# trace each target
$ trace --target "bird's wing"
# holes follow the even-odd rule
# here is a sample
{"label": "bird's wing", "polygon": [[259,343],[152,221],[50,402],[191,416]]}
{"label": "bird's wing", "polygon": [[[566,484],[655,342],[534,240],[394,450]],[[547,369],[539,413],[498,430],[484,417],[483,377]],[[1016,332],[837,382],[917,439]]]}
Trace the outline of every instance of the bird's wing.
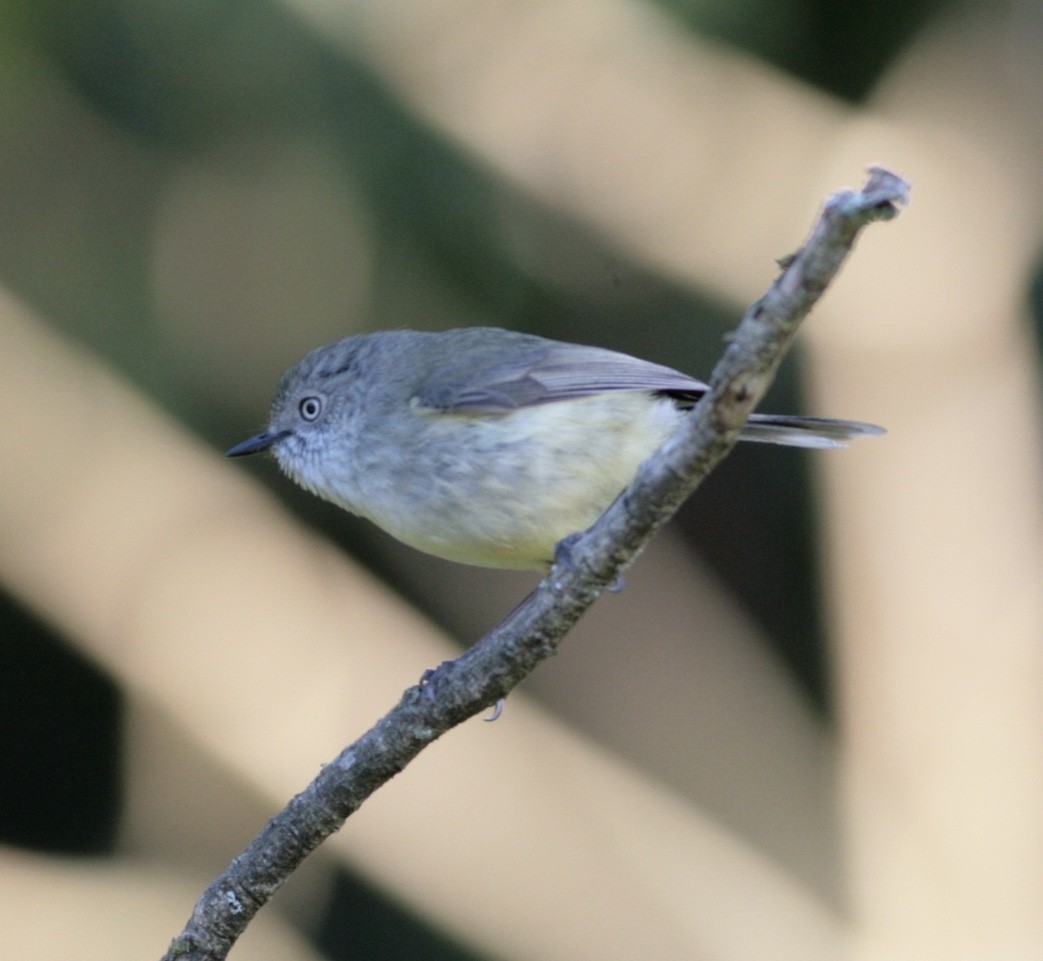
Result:
{"label": "bird's wing", "polygon": [[659,391],[697,397],[708,388],[703,382],[666,367],[609,350],[532,338],[515,346],[505,360],[503,350],[469,351],[465,363],[449,362],[424,380],[417,391],[417,401],[424,407],[449,413],[504,413],[521,408],[613,392]]}

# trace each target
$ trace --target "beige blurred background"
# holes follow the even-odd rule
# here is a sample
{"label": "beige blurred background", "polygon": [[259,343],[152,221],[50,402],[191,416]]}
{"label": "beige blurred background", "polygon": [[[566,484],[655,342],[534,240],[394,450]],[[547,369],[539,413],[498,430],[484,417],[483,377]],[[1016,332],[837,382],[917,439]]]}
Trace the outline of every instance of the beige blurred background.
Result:
{"label": "beige blurred background", "polygon": [[772,281],[775,260],[800,244],[824,196],[882,162],[913,181],[913,204],[897,222],[870,229],[807,329],[767,406],[878,421],[889,435],[838,453],[737,450],[628,576],[623,593],[605,597],[491,726],[474,720],[441,741],[368,803],[262,913],[234,957],[413,959],[794,959],[1033,961],[1043,955],[1043,584],[1037,326],[1043,13],[1037,2],[974,6],[653,2],[336,0],[194,4],[139,0],[20,1],[0,7],[0,337],[0,901],[5,941],[20,958],[160,956],[204,886],[294,792],[431,666],[481,635],[520,600],[533,578],[454,566],[416,554],[289,486],[271,462],[226,463],[220,451],[261,426],[277,375],[313,345],[366,329],[494,324],[611,346],[706,375],[739,311]]}

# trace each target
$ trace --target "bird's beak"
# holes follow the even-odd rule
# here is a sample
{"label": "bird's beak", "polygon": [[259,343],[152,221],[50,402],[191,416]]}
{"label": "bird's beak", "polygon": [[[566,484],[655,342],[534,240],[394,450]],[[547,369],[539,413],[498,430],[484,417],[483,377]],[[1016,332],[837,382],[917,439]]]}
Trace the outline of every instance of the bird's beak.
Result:
{"label": "bird's beak", "polygon": [[239,457],[263,452],[269,449],[275,444],[290,434],[288,430],[276,432],[263,432],[234,446],[225,452],[227,457]]}

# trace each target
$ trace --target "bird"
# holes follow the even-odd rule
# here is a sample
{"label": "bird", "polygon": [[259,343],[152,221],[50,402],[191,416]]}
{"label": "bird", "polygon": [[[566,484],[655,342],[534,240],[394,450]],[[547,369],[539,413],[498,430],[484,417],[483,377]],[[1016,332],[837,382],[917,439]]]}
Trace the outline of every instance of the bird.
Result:
{"label": "bird", "polygon": [[[669,367],[600,347],[575,344],[493,327],[471,327],[432,332],[401,329],[354,335],[314,349],[284,373],[275,391],[267,429],[226,451],[230,458],[270,451],[286,475],[314,494],[372,522],[402,542],[433,555],[462,563],[489,567],[546,570],[554,560],[559,543],[590,526],[632,480],[638,469],[678,428],[708,387],[703,381]],[[871,423],[808,416],[753,413],[740,432],[740,440],[813,448],[843,447],[851,440],[885,432]]]}

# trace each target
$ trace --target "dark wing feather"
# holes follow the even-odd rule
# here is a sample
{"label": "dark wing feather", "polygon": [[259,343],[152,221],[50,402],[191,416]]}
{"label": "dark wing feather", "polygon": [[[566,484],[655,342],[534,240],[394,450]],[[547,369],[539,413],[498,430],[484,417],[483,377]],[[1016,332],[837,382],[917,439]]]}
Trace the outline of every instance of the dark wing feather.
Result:
{"label": "dark wing feather", "polygon": [[507,352],[500,346],[485,351],[469,348],[466,364],[451,360],[420,385],[416,397],[423,407],[454,413],[504,413],[520,408],[614,392],[658,391],[696,397],[706,390],[705,383],[667,367],[601,348],[568,344],[517,334],[518,339]]}
{"label": "dark wing feather", "polygon": [[[472,414],[502,414],[521,408],[614,392],[660,392],[677,398],[687,407],[707,390],[707,384],[670,368],[600,348],[563,343],[521,333],[481,328],[469,328],[430,335],[435,343],[428,346],[425,358],[429,363],[434,353],[445,359],[418,383],[414,396],[422,407],[449,413]],[[883,429],[871,424],[811,417],[754,413],[740,435],[742,439],[806,447],[839,447],[856,438],[881,434]]]}

